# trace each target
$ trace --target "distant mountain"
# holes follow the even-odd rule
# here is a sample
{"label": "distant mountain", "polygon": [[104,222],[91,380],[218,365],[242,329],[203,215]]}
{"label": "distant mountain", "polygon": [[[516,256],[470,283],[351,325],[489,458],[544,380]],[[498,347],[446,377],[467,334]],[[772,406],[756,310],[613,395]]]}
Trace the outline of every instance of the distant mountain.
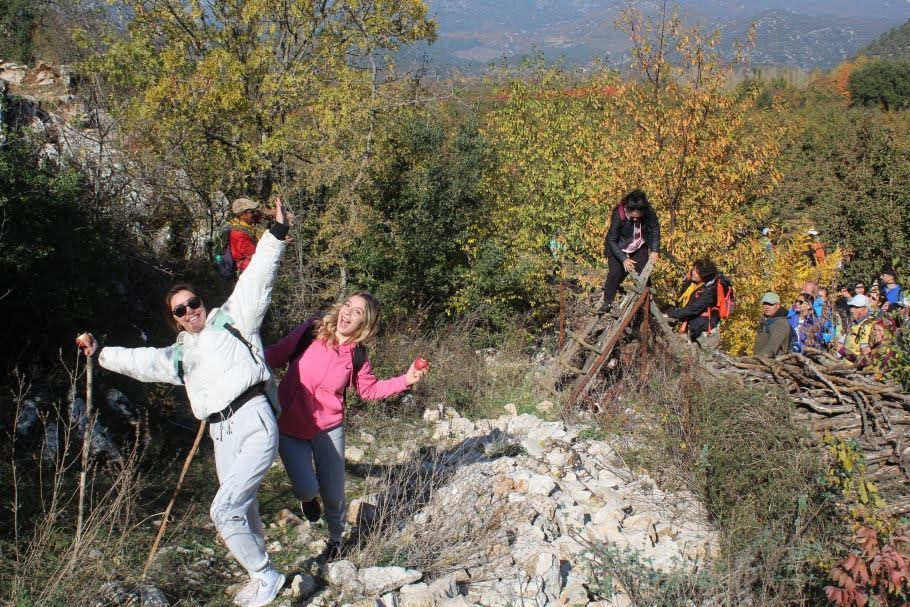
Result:
{"label": "distant mountain", "polygon": [[[438,0],[429,0],[430,10],[439,23],[439,40],[427,49],[420,49],[435,63],[482,66],[503,57],[521,56],[536,47],[552,58],[561,56],[571,63],[588,63],[595,57],[606,57],[620,63],[628,46],[627,37],[616,30],[615,23],[621,9],[627,5],[625,0]],[[733,39],[744,37],[752,20],[758,25],[758,43],[752,58],[755,63],[790,65],[809,68],[830,66],[854,54],[883,32],[910,17],[910,0],[805,0],[795,5],[791,0],[688,0],[681,2],[684,18],[721,30],[725,46],[729,49]],[[656,13],[661,0],[638,0],[635,6],[647,13]],[[798,5],[798,13],[789,9]]]}
{"label": "distant mountain", "polygon": [[893,58],[903,58],[910,57],[910,19],[903,24],[888,31],[860,52],[869,56]]}
{"label": "distant mountain", "polygon": [[829,68],[855,55],[857,51],[873,41],[887,24],[879,20],[866,20],[857,18],[810,16],[782,10],[770,10],[748,19],[740,19],[721,28],[722,38],[728,44],[745,38],[752,23],[756,26],[757,43],[751,54],[752,64],[796,66],[807,69],[818,68]]}

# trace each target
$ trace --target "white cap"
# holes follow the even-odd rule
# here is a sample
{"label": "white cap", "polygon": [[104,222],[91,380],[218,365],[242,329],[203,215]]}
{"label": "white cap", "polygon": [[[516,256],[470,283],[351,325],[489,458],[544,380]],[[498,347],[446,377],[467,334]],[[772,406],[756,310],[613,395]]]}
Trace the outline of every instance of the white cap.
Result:
{"label": "white cap", "polygon": [[860,294],[857,294],[850,299],[848,303],[848,307],[868,307],[870,303],[868,298],[864,295]]}
{"label": "white cap", "polygon": [[814,229],[809,229],[807,232],[808,235],[812,236],[816,236],[818,235],[818,231],[817,230],[813,228]]}

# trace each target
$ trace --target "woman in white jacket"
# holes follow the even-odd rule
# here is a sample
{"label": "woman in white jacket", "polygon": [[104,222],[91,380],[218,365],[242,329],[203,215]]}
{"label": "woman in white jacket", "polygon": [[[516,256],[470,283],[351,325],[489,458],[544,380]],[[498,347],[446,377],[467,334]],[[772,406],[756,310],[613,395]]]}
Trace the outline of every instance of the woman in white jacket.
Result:
{"label": "woman in white jacket", "polygon": [[284,585],[285,577],[273,567],[267,555],[257,498],[258,489],[277,452],[278,436],[276,421],[279,408],[272,372],[264,362],[259,330],[270,302],[273,284],[285,246],[289,226],[280,200],[276,200],[276,224],[262,238],[248,267],[240,276],[232,294],[221,308],[208,310],[193,288],[184,284],[176,285],[167,293],[166,302],[179,333],[175,344],[166,348],[140,348],[100,347],[91,334],[84,334],[76,340],[87,355],[98,353],[100,366],[145,382],[162,382],[185,386],[194,415],[200,420],[208,419],[220,485],[210,509],[211,517],[230,552],[249,573],[251,581],[235,598],[235,604],[247,607],[261,607],[271,602]]}

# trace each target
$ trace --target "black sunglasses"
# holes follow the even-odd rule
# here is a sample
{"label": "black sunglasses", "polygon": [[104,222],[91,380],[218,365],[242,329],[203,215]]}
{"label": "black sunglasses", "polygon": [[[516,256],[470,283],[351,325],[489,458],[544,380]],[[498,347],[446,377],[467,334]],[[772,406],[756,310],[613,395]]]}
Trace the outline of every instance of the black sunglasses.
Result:
{"label": "black sunglasses", "polygon": [[185,304],[180,304],[172,310],[173,315],[178,318],[182,318],[186,313],[188,308],[194,310],[198,309],[202,304],[201,300],[195,296],[188,300]]}
{"label": "black sunglasses", "polygon": [[804,305],[808,302],[806,302],[802,300],[796,300],[796,302],[795,303],[799,305]]}

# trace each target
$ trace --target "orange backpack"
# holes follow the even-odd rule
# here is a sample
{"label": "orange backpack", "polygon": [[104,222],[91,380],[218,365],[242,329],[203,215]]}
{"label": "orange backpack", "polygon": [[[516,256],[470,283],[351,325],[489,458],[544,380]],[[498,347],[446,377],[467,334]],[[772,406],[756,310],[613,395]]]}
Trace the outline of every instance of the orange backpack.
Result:
{"label": "orange backpack", "polygon": [[731,284],[723,279],[719,276],[717,280],[717,304],[716,308],[719,313],[719,318],[724,319],[729,318],[734,313],[736,306],[736,299],[735,292]]}

